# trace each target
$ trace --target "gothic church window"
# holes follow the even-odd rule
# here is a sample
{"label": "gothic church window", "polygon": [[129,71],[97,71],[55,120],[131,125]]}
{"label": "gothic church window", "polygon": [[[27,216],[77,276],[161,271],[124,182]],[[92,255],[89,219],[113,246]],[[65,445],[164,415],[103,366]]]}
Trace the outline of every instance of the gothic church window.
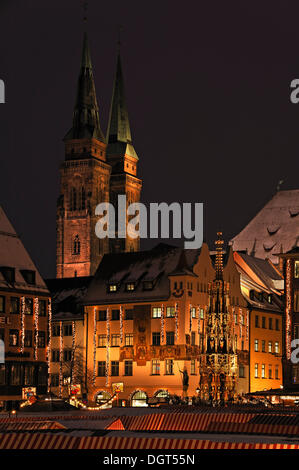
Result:
{"label": "gothic church window", "polygon": [[76,235],[74,239],[73,246],[73,254],[76,255],[80,254],[80,240],[78,235]]}

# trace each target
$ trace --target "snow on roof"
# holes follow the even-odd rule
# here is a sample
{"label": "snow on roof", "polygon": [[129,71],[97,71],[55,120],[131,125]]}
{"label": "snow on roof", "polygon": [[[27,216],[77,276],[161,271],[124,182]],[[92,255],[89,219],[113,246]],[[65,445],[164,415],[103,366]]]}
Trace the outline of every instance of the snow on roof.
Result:
{"label": "snow on roof", "polygon": [[[7,267],[15,269],[15,282],[12,284],[8,283],[0,270],[0,287],[5,288],[11,288],[32,291],[39,291],[48,294],[47,288],[37,269],[24,246],[7,217],[1,206],[0,207],[0,267]],[[26,282],[20,270],[27,270],[35,272],[35,284],[33,285]]]}
{"label": "snow on roof", "polygon": [[278,264],[278,257],[279,253],[286,253],[294,247],[299,233],[299,189],[293,190],[279,191],[273,197],[248,224],[243,230],[230,241],[234,251],[246,251],[250,254],[253,253],[256,257],[264,259],[269,258],[274,264]]}

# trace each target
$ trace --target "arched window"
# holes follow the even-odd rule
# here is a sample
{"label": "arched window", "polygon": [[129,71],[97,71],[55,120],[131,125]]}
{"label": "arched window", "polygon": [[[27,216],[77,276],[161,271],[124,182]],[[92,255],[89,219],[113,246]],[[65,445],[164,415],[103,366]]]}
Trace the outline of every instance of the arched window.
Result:
{"label": "arched window", "polygon": [[76,235],[73,242],[73,254],[77,255],[80,254],[80,240],[78,235]]}
{"label": "arched window", "polygon": [[144,392],[140,390],[138,390],[131,396],[132,407],[146,407],[148,406],[147,401],[147,394]]}
{"label": "arched window", "polygon": [[77,209],[77,193],[75,188],[73,186],[70,191],[70,210],[73,211]]}

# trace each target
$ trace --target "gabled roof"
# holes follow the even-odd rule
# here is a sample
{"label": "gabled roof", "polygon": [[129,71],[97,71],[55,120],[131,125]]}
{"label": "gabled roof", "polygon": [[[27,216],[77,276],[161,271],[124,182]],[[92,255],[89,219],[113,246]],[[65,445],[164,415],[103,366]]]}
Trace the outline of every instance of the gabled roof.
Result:
{"label": "gabled roof", "polygon": [[92,276],[88,276],[84,277],[75,277],[69,278],[49,279],[45,281],[51,294],[52,300],[52,304],[53,320],[62,320],[83,319],[84,313],[82,303],[87,291],[88,286],[92,280]]}
{"label": "gabled roof", "polygon": [[285,253],[293,248],[299,235],[299,189],[295,190],[278,191],[273,197],[248,224],[243,230],[230,241],[234,251],[247,251],[247,253],[263,259],[269,258],[274,264],[278,264],[278,257],[279,253]]}
{"label": "gabled roof", "polygon": [[[0,288],[7,289],[35,292],[48,295],[48,290],[41,276],[20,239],[1,206],[0,207],[0,268],[15,268],[15,283],[9,283],[5,278],[1,269],[0,270]],[[35,273],[35,284],[29,284],[25,279],[22,273],[23,270],[34,271]]]}
{"label": "gabled roof", "polygon": [[[183,250],[185,259],[184,264],[184,271],[179,275],[187,275],[194,276],[193,267],[199,256],[200,250],[185,250],[181,248],[161,243],[153,249],[146,251],[112,254],[105,254],[89,287],[83,303],[89,305],[110,304],[124,302],[134,302],[150,300],[159,300],[166,299],[170,296],[169,275],[174,275],[180,262]],[[143,282],[147,280],[153,281],[153,288],[150,290],[144,290]],[[129,292],[125,289],[128,282],[136,284],[134,290]],[[116,284],[118,289],[114,292],[109,292],[108,288],[110,284]]]}

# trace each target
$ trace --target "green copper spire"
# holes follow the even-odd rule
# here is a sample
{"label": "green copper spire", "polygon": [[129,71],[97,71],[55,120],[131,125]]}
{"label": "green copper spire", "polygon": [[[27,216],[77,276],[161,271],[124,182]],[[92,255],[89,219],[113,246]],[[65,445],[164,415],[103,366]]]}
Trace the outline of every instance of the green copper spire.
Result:
{"label": "green copper spire", "polygon": [[111,154],[116,155],[122,155],[126,154],[138,159],[138,157],[132,144],[132,140],[128,114],[125,97],[124,82],[121,63],[120,53],[118,52],[116,72],[113,89],[109,118],[107,134],[107,141],[108,145],[107,150],[107,155]]}
{"label": "green copper spire", "polygon": [[94,138],[104,142],[106,141],[100,127],[99,118],[99,111],[97,101],[94,81],[91,61],[87,35],[86,31],[84,34],[82,54],[80,73],[78,81],[76,101],[73,116],[73,125],[72,127],[63,140],[90,138]]}

